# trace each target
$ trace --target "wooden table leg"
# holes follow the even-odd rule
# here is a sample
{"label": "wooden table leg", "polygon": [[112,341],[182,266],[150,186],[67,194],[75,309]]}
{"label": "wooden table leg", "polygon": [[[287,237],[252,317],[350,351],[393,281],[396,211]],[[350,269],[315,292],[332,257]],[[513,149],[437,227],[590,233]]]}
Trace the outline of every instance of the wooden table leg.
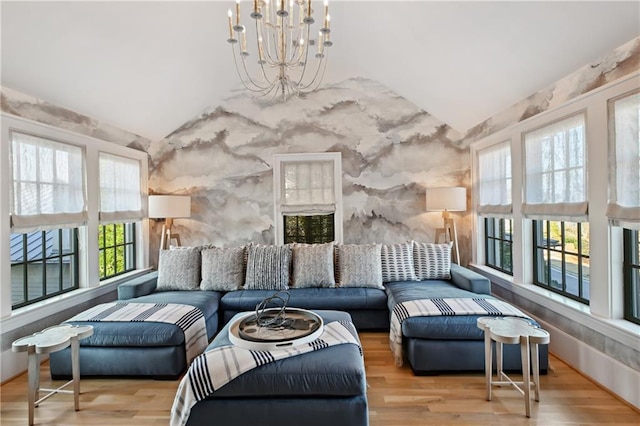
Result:
{"label": "wooden table leg", "polygon": [[40,370],[39,361],[40,357],[38,353],[35,352],[35,347],[31,345],[28,349],[28,420],[30,426],[34,424],[34,414],[35,402],[39,396],[40,376],[39,378]]}
{"label": "wooden table leg", "polygon": [[525,409],[526,417],[530,417],[530,373],[529,344],[529,340],[527,336],[521,336],[520,339],[522,366],[523,387],[525,403]]}
{"label": "wooden table leg", "polygon": [[534,395],[535,401],[540,401],[539,392],[540,385],[539,362],[539,352],[537,343],[531,343],[531,358],[533,374],[534,386]]}
{"label": "wooden table leg", "polygon": [[492,386],[492,356],[493,358],[492,349],[492,343],[489,331],[485,330],[484,334],[485,346],[485,368],[486,390],[486,400],[491,402],[492,394],[491,396]]}
{"label": "wooden table leg", "polygon": [[72,373],[73,385],[74,401],[74,405],[75,411],[79,411],[79,404],[80,382],[80,374],[79,351],[79,341],[77,336],[71,338],[71,351]]}

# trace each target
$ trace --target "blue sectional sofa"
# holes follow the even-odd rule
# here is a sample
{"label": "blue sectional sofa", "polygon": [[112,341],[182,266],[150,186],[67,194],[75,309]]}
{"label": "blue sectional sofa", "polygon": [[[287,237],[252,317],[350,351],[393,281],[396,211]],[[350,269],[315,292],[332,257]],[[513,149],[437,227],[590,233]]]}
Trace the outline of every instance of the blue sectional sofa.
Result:
{"label": "blue sectional sofa", "polygon": [[[204,313],[209,341],[236,313],[254,310],[263,299],[289,284],[289,306],[314,310],[335,310],[348,312],[358,330],[385,330],[389,328],[390,313],[396,304],[415,299],[453,297],[490,297],[490,283],[485,277],[450,262],[450,257],[435,263],[447,266],[445,272],[449,279],[424,279],[432,273],[433,256],[451,256],[449,247],[439,247],[435,252],[424,254],[425,244],[409,243],[393,245],[335,245],[330,245],[330,260],[322,260],[314,254],[301,264],[302,255],[297,259],[281,247],[272,252],[278,255],[251,262],[253,251],[236,258],[236,266],[222,262],[214,274],[209,263],[198,260],[190,269],[180,272],[175,264],[161,263],[171,253],[161,253],[160,270],[118,286],[118,300],[133,302],[178,303],[196,306]],[[94,325],[94,335],[80,342],[81,374],[93,376],[148,376],[158,378],[176,378],[186,370],[184,334],[173,324],[102,322]],[[410,318],[403,322],[402,329],[405,357],[416,374],[431,374],[454,371],[484,371],[483,334],[476,326],[477,316],[437,316]],[[54,378],[70,377],[71,373],[70,357],[67,350],[52,354],[50,363],[51,373]],[[201,290],[200,278],[204,284],[206,275],[225,274],[227,270],[235,270],[234,284],[216,290]],[[507,345],[504,357],[506,370],[520,370],[519,349]],[[175,279],[177,287],[190,274],[198,281],[182,290],[167,289],[165,285]],[[545,373],[547,367],[547,346],[541,346],[540,370]],[[315,268],[314,263],[323,263],[324,278],[318,279],[319,272],[300,275]],[[279,287],[269,289],[259,288],[266,283],[258,281],[265,276],[267,284],[280,281]],[[280,270],[261,270],[270,262],[279,264]],[[185,256],[187,251],[178,250],[174,255]],[[208,249],[203,247],[202,260]]]}

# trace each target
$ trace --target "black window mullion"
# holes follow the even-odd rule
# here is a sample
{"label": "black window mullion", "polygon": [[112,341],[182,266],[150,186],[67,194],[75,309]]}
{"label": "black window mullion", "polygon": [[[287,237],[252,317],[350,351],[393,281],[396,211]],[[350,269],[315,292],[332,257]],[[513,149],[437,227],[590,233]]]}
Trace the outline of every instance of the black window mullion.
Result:
{"label": "black window mullion", "polygon": [[577,223],[577,242],[578,274],[578,294],[580,298],[583,298],[583,276],[582,271],[583,267],[582,244],[582,230],[581,223]]}
{"label": "black window mullion", "polygon": [[63,245],[62,241],[63,237],[63,230],[61,229],[57,232],[59,232],[58,244],[59,264],[58,273],[59,271],[58,278],[58,282],[58,291],[62,292],[63,290],[63,270],[64,272],[63,262],[64,258],[63,253]]}
{"label": "black window mullion", "polygon": [[22,237],[23,245],[23,292],[24,298],[23,303],[25,303],[29,300],[28,289],[28,259],[27,234],[23,234],[23,239]]}
{"label": "black window mullion", "polygon": [[43,297],[47,295],[46,281],[47,277],[46,270],[46,231],[41,231],[41,243],[42,251],[41,249],[42,257],[41,255],[42,273],[42,295]]}

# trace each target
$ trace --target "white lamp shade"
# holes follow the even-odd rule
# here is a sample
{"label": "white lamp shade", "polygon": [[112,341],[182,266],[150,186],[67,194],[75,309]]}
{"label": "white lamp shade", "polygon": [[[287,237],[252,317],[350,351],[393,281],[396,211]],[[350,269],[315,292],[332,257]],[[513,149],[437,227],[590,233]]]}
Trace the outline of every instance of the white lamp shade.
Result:
{"label": "white lamp shade", "polygon": [[462,187],[443,187],[439,188],[427,188],[426,193],[426,211],[466,211],[466,188]]}
{"label": "white lamp shade", "polygon": [[191,201],[190,196],[166,195],[150,195],[148,198],[148,213],[150,218],[189,218],[191,214]]}

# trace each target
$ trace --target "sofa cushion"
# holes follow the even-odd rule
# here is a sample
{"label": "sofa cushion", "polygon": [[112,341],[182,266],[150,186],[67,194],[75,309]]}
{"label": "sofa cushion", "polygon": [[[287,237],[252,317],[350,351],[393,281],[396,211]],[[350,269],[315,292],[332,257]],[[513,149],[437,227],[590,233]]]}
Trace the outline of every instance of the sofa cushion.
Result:
{"label": "sofa cushion", "polygon": [[[305,396],[316,397],[324,395],[337,396],[348,396],[363,395],[366,391],[366,380],[363,359],[357,346],[350,344],[343,344],[280,360],[246,372],[218,390],[212,398],[247,397],[263,397],[267,395],[273,397],[296,396]],[[348,313],[332,311],[317,311],[325,323],[337,320],[350,320]],[[207,349],[229,345],[228,324],[214,339]]]}
{"label": "sofa cushion", "polygon": [[200,248],[186,248],[178,250],[160,250],[158,268],[158,273],[157,290],[194,290],[199,289],[200,284],[201,262]]}
{"label": "sofa cushion", "polygon": [[139,297],[128,302],[151,303],[177,303],[189,305],[199,308],[202,312],[205,318],[207,325],[207,329],[208,339],[212,338],[218,330],[218,313],[222,293],[215,291],[165,291],[161,292],[155,292],[150,295]]}
{"label": "sofa cushion", "polygon": [[418,280],[441,279],[450,279],[451,257],[451,243],[442,244],[424,243],[413,242],[413,253],[415,268],[415,272]]}
{"label": "sofa cushion", "polygon": [[246,289],[281,290],[287,290],[289,281],[289,270],[291,259],[291,248],[284,246],[273,246],[251,245],[248,250],[246,277],[244,287]]}
{"label": "sofa cushion", "polygon": [[381,253],[381,244],[361,245],[357,245],[338,245],[338,265],[340,280],[339,285],[342,287],[370,287],[383,289],[382,284]]}
{"label": "sofa cushion", "polygon": [[292,244],[292,286],[297,288],[314,287],[335,287],[334,266],[334,246],[331,242],[326,244]]}
{"label": "sofa cushion", "polygon": [[413,250],[412,243],[404,243],[402,244],[383,244],[381,247],[381,258],[382,280],[384,282],[417,280],[414,268]]}
{"label": "sofa cushion", "polygon": [[202,278],[200,288],[204,290],[231,291],[239,289],[243,285],[244,279],[243,267],[244,253],[244,247],[236,247],[234,248],[215,248],[205,249],[201,251],[202,273]]}
{"label": "sofa cushion", "polygon": [[[370,288],[338,288],[292,288],[288,290],[290,295],[288,306],[293,307],[307,309],[363,310],[387,310],[387,295],[383,290]],[[223,294],[220,303],[220,309],[224,311],[238,312],[255,310],[257,304],[267,297],[271,296],[275,292],[267,290],[241,290]]]}

